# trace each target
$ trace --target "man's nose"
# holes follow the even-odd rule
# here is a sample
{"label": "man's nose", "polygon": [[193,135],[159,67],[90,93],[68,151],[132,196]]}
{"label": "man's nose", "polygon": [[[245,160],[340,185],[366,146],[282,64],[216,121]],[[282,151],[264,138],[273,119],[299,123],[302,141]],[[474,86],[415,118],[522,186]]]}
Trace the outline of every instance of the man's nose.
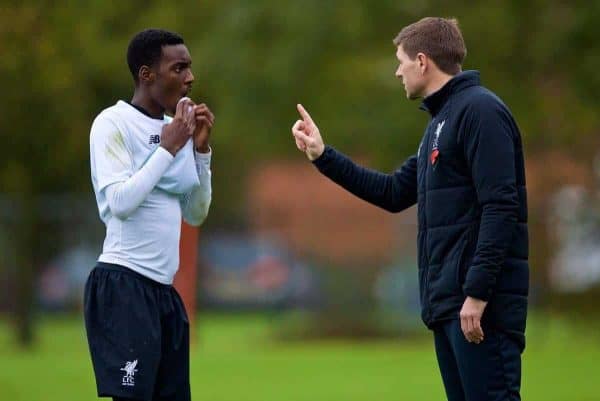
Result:
{"label": "man's nose", "polygon": [[188,69],[188,74],[186,75],[185,84],[189,85],[193,83],[194,81],[194,76],[190,69],[189,71]]}

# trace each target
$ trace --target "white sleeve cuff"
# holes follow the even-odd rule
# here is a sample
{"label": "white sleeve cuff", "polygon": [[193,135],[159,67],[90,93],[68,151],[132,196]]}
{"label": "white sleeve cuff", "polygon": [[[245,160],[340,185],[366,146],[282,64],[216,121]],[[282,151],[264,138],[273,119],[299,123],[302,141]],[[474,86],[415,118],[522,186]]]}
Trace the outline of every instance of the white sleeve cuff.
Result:
{"label": "white sleeve cuff", "polygon": [[196,164],[198,168],[204,167],[204,168],[209,170],[210,168],[211,161],[212,155],[212,148],[209,147],[209,152],[205,153],[201,153],[197,151],[194,148],[194,155]]}

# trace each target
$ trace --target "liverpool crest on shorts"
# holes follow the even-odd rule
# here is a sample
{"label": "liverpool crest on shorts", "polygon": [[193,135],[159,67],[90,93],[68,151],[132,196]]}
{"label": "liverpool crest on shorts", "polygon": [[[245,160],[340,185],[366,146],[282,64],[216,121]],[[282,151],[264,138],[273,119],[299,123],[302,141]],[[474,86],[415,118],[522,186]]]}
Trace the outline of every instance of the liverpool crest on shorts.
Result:
{"label": "liverpool crest on shorts", "polygon": [[125,371],[125,374],[122,379],[122,385],[125,386],[133,386],[135,385],[134,376],[137,371],[136,367],[138,363],[137,359],[133,361],[127,361],[124,367],[119,370],[124,371]]}

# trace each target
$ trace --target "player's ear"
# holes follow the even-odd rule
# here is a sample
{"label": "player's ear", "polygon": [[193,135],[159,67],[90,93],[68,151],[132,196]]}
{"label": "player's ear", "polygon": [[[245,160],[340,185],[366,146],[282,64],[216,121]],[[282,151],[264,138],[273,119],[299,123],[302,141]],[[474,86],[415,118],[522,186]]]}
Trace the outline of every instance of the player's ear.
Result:
{"label": "player's ear", "polygon": [[153,82],[155,78],[155,74],[150,67],[144,65],[140,67],[138,74],[138,78],[139,82],[144,83],[151,83]]}

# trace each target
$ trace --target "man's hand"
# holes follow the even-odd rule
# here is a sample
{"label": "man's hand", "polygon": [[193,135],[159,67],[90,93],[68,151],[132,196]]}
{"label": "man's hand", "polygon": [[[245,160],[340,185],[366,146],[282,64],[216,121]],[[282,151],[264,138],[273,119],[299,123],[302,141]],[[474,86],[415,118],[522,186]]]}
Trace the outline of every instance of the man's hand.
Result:
{"label": "man's hand", "polygon": [[488,302],[471,297],[467,297],[460,312],[461,328],[467,341],[479,344],[484,338],[484,334],[481,325],[481,319],[486,306]]}
{"label": "man's hand", "polygon": [[202,153],[207,153],[211,150],[209,145],[211,132],[215,118],[213,114],[206,104],[202,103],[201,104],[194,106],[196,127],[193,136],[195,150]]}
{"label": "man's hand", "polygon": [[325,147],[318,128],[315,124],[311,117],[301,104],[297,104],[297,108],[303,120],[297,120],[292,129],[292,133],[295,139],[296,144],[299,150],[303,152],[307,155],[308,159],[312,161],[318,158],[324,151]]}
{"label": "man's hand", "polygon": [[196,125],[193,102],[188,98],[182,98],[177,105],[175,116],[171,122],[163,127],[161,134],[161,145],[174,156],[188,141],[194,132]]}

